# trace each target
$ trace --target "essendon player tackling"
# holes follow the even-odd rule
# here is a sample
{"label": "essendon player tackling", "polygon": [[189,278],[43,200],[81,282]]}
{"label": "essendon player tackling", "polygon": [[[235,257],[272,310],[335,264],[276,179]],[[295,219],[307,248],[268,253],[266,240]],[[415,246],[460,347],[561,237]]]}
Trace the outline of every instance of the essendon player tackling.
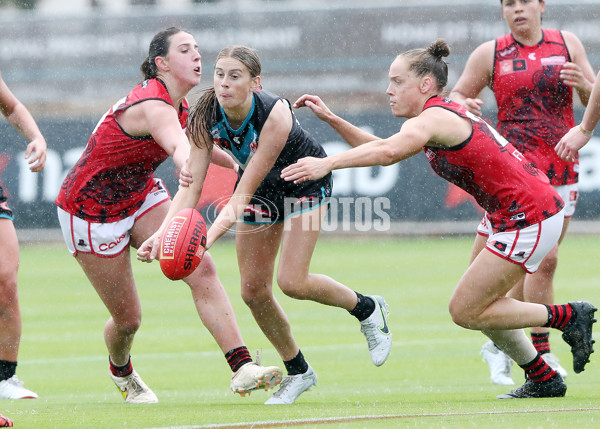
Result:
{"label": "essendon player tackling", "polygon": [[574,302],[559,306],[520,302],[505,295],[526,273],[536,271],[545,256],[555,245],[560,237],[564,215],[564,203],[547,178],[491,127],[460,105],[440,96],[447,82],[448,70],[443,58],[449,54],[449,46],[441,38],[426,49],[417,49],[400,54],[390,67],[387,93],[394,116],[408,118],[398,133],[386,139],[380,139],[334,115],[317,96],[304,95],[294,104],[298,107],[306,106],[333,127],[354,149],[324,158],[304,158],[283,170],[283,176],[287,181],[301,182],[318,178],[335,169],[393,164],[408,158],[424,150],[428,160],[436,173],[470,193],[487,212],[484,220],[488,238],[485,248],[480,251],[460,280],[452,296],[449,307],[454,322],[467,329],[480,330],[521,366],[527,374],[527,382],[517,389],[498,398],[521,398],[565,396],[566,385],[560,375],[546,363],[521,328],[537,326],[546,326],[562,330],[564,339],[571,345],[575,373],[583,371],[591,353],[593,341],[591,332],[595,308],[588,302]]}
{"label": "essendon player tackling", "polygon": [[[484,43],[475,49],[466,63],[464,71],[450,94],[450,98],[466,107],[472,114],[481,115],[482,100],[476,98],[486,86],[492,89],[498,106],[498,119],[497,130],[540,170],[546,175],[565,203],[565,220],[559,243],[566,233],[570,219],[574,213],[578,197],[578,160],[564,161],[553,151],[560,138],[574,125],[573,108],[573,88],[583,103],[587,104],[594,78],[585,50],[578,38],[570,32],[542,28],[542,15],[545,9],[545,0],[502,0],[501,4],[503,16],[510,29],[510,33]],[[511,296],[517,299],[551,305],[554,299],[553,278],[557,265],[558,245],[547,255],[536,274],[527,275],[511,292]],[[510,374],[511,360],[489,341],[482,347],[482,353],[490,368],[492,382],[499,384],[514,384]],[[548,329],[536,327],[531,329],[531,335],[535,346],[547,362],[565,377],[568,373],[559,363],[555,355],[551,353]],[[486,241],[486,232],[479,228],[472,255],[477,254]]]}
{"label": "essendon player tackling", "polygon": [[[189,144],[185,131],[188,114],[187,93],[201,81],[201,58],[193,35],[172,27],[156,34],[151,42],[148,56],[141,67],[145,80],[105,114],[94,131],[84,152],[63,183],[57,199],[59,221],[69,251],[73,254],[109,311],[111,316],[105,325],[104,336],[108,351],[111,376],[127,403],[155,403],[157,398],[132,367],[130,353],[134,336],[141,323],[141,307],[130,263],[130,246],[137,247],[160,226],[170,206],[170,197],[161,180],[154,177],[154,170],[170,156],[180,169],[189,157]],[[253,389],[273,387],[281,380],[281,370],[276,367],[262,367],[255,364],[242,340],[230,302],[217,276],[212,258],[205,254],[198,269],[183,279],[190,287],[198,313],[223,352],[232,370],[231,389],[243,395]],[[214,152],[220,164],[232,166],[232,161],[221,152]]]}

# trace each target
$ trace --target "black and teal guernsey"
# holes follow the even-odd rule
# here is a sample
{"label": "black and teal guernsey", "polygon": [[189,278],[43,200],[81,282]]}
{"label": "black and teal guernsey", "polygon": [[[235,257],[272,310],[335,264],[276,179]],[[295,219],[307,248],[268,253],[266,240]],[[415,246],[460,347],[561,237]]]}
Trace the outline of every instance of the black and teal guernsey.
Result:
{"label": "black and teal guernsey", "polygon": [[[260,137],[262,129],[276,103],[281,100],[287,105],[292,116],[292,127],[286,142],[273,167],[263,180],[254,195],[251,205],[260,206],[262,210],[267,210],[267,206],[271,206],[263,215],[276,222],[283,220],[289,210],[284,204],[284,199],[295,199],[299,200],[314,199],[317,207],[331,196],[332,188],[331,173],[321,179],[296,184],[284,180],[280,177],[282,169],[304,157],[315,157],[322,158],[327,156],[322,146],[306,131],[301,126],[294,113],[288,100],[266,91],[254,91],[252,106],[242,125],[237,130],[231,127],[221,106],[217,105],[211,124],[211,133],[214,144],[229,153],[240,167],[238,175],[238,183],[260,143]],[[265,200],[271,203],[265,205]],[[250,223],[260,223],[249,220]]]}

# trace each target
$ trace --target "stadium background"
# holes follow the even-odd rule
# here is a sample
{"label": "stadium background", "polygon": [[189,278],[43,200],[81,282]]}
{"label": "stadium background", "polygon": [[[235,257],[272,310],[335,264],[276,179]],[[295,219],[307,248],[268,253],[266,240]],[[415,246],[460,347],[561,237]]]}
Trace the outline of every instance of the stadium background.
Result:
{"label": "stadium background", "polygon": [[[454,84],[470,53],[478,44],[509,31],[501,18],[499,1],[339,1],[231,0],[197,2],[188,0],[104,0],[0,0],[0,70],[6,83],[35,116],[49,146],[47,167],[40,176],[29,173],[23,157],[25,142],[6,121],[0,122],[0,180],[11,195],[9,202],[16,214],[15,224],[19,229],[58,228],[53,202],[64,175],[79,156],[99,117],[141,80],[139,66],[147,54],[147,46],[154,33],[167,26],[180,26],[194,34],[203,57],[203,79],[199,89],[211,84],[211,70],[218,51],[228,44],[245,44],[258,49],[263,65],[263,87],[293,101],[304,92],[319,94],[335,112],[383,137],[398,131],[401,121],[392,117],[385,92],[388,66],[398,52],[426,45],[441,36],[451,44],[449,89]],[[433,174],[422,156],[417,156],[396,166],[338,171],[334,177],[335,196],[350,202],[336,214],[363,224],[363,231],[372,230],[373,212],[369,205],[376,197],[388,197],[391,205],[386,210],[394,226],[409,225],[409,231],[432,231],[433,225],[448,224],[451,231],[458,231],[466,221],[470,232],[481,214],[470,200]],[[548,0],[543,26],[572,31],[582,40],[595,71],[600,70],[600,1],[566,1]],[[587,146],[581,160],[581,198],[573,225],[597,225],[600,220],[600,140],[595,140]],[[306,111],[297,112],[301,123],[332,153],[346,147],[336,134]],[[203,206],[229,191],[234,181],[227,171],[214,167],[212,174],[214,187],[203,196]],[[159,173],[173,193],[178,185],[172,163],[165,163]],[[490,90],[483,93],[486,120],[495,123],[495,102]],[[584,111],[576,96],[576,119]]]}

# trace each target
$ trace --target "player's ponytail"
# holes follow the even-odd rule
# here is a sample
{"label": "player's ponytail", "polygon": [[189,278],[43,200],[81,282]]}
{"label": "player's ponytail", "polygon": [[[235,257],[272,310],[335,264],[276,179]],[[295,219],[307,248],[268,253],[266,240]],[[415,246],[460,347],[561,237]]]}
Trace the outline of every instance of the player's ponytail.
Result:
{"label": "player's ponytail", "polygon": [[208,149],[212,148],[212,139],[210,127],[211,121],[217,107],[217,101],[214,87],[211,87],[204,90],[190,111],[187,123],[187,129],[193,144],[200,148],[203,143]]}
{"label": "player's ponytail", "polygon": [[428,75],[432,75],[438,81],[438,88],[441,92],[445,88],[448,78],[448,64],[442,59],[450,55],[450,48],[446,41],[440,38],[431,44],[428,48],[414,49],[400,54],[399,57],[405,58],[409,63],[409,70],[413,71],[418,78]]}

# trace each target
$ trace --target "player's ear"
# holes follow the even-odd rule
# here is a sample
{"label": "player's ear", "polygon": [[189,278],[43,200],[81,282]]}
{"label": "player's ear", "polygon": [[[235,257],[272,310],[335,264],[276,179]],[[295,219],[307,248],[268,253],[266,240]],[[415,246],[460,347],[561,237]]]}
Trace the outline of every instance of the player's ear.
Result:
{"label": "player's ear", "polygon": [[154,61],[158,69],[162,71],[167,71],[170,69],[169,66],[168,62],[165,57],[163,57],[157,56]]}
{"label": "player's ear", "polygon": [[422,78],[421,79],[419,83],[419,89],[422,94],[424,94],[428,92],[433,88],[434,84],[434,82],[431,76],[427,75]]}
{"label": "player's ear", "polygon": [[257,76],[252,79],[252,83],[251,87],[252,91],[258,91],[262,90],[261,81],[261,77],[259,76]]}

